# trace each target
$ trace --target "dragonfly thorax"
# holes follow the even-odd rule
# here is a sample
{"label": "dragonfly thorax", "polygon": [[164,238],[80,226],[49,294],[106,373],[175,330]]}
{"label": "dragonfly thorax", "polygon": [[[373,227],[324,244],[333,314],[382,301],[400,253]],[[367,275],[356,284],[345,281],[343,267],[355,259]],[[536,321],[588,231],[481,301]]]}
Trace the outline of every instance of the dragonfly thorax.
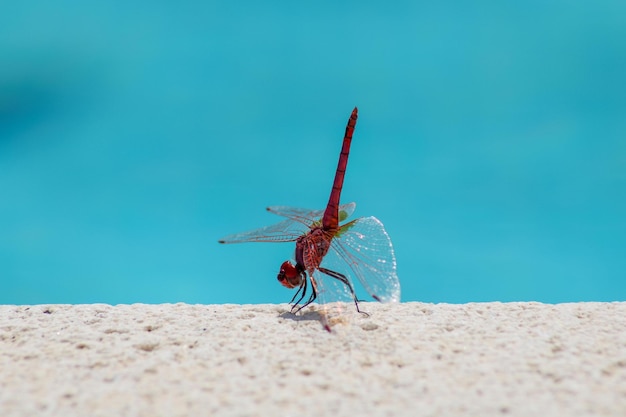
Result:
{"label": "dragonfly thorax", "polygon": [[323,258],[329,250],[331,238],[327,232],[321,227],[315,227],[306,234],[301,236],[296,240],[295,265],[289,261],[285,261],[281,266],[277,279],[284,286],[290,289],[301,286],[306,277],[305,271],[309,271],[309,273],[318,268]]}
{"label": "dragonfly thorax", "polygon": [[296,248],[295,255],[296,265],[301,265],[302,270],[310,272],[319,267],[322,260],[329,250],[332,238],[330,234],[321,227],[315,227],[306,234],[299,237],[296,242]]}

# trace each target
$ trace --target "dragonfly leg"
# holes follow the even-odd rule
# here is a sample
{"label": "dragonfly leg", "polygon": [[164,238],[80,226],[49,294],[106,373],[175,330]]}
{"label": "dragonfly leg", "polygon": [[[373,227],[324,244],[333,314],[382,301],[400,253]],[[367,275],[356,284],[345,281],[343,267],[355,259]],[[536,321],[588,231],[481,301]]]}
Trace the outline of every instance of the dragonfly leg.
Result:
{"label": "dragonfly leg", "polygon": [[[289,303],[290,304],[296,305],[299,304],[304,297],[307,289],[307,284],[306,279],[303,279],[297,291],[292,298]],[[300,298],[294,303],[294,301],[298,296],[300,294]]]}
{"label": "dragonfly leg", "polygon": [[[317,297],[317,291],[316,291],[314,283],[312,281],[311,286],[311,294],[308,300],[294,311],[293,312],[294,314],[299,312],[301,310],[306,307],[314,301]],[[304,298],[304,291],[302,295],[296,304],[295,303],[291,310],[296,307],[299,302]],[[305,279],[303,284],[306,292],[306,283],[307,279]]]}
{"label": "dragonfly leg", "polygon": [[[292,305],[292,313],[295,314],[313,302],[317,297],[317,293],[313,284],[311,287],[311,294],[308,300],[303,304],[299,306],[302,301],[306,295],[307,290],[308,286],[308,279],[306,275],[304,275],[304,279],[302,279],[300,286],[298,290],[290,302]],[[294,302],[299,293],[300,294],[299,298]]]}
{"label": "dragonfly leg", "polygon": [[325,268],[319,267],[319,271],[329,276],[338,280],[348,287],[349,289],[356,307],[357,312],[369,317],[369,313],[360,310],[357,297],[355,292],[350,282],[345,275]]}

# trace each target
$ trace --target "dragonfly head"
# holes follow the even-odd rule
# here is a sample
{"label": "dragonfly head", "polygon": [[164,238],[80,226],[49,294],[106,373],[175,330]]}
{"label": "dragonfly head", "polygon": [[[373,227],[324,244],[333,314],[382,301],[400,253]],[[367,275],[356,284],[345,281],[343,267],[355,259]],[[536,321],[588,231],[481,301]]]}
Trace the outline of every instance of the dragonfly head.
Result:
{"label": "dragonfly head", "polygon": [[303,278],[301,271],[289,261],[285,261],[281,266],[279,273],[277,278],[280,283],[287,288],[291,289],[301,285]]}

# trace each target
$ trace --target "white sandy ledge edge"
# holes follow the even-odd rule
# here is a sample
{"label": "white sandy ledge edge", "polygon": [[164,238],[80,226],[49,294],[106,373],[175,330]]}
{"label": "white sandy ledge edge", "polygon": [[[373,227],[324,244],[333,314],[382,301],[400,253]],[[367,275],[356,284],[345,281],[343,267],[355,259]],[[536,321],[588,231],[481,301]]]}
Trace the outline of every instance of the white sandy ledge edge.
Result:
{"label": "white sandy ledge edge", "polygon": [[392,305],[361,303],[369,317],[356,316],[335,325],[331,334],[323,330],[314,311],[294,318],[286,305],[66,305],[0,306],[0,412],[1,416],[199,416],[203,415],[320,416],[406,415],[423,416],[626,416],[626,302],[546,305],[537,303],[477,303],[461,305],[406,303]]}

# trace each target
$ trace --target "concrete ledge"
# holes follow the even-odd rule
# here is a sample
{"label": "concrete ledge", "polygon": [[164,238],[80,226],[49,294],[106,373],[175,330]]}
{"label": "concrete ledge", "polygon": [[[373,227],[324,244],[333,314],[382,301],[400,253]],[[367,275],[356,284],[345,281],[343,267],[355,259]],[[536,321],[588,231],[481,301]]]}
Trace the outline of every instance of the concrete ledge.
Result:
{"label": "concrete ledge", "polygon": [[394,305],[362,303],[370,318],[351,314],[334,325],[332,334],[324,331],[314,310],[293,318],[286,305],[74,305],[0,306],[0,414],[4,416],[254,416],[366,416],[370,415],[451,416],[626,416],[626,302],[547,305],[536,303],[483,303],[460,305],[405,303]]}

